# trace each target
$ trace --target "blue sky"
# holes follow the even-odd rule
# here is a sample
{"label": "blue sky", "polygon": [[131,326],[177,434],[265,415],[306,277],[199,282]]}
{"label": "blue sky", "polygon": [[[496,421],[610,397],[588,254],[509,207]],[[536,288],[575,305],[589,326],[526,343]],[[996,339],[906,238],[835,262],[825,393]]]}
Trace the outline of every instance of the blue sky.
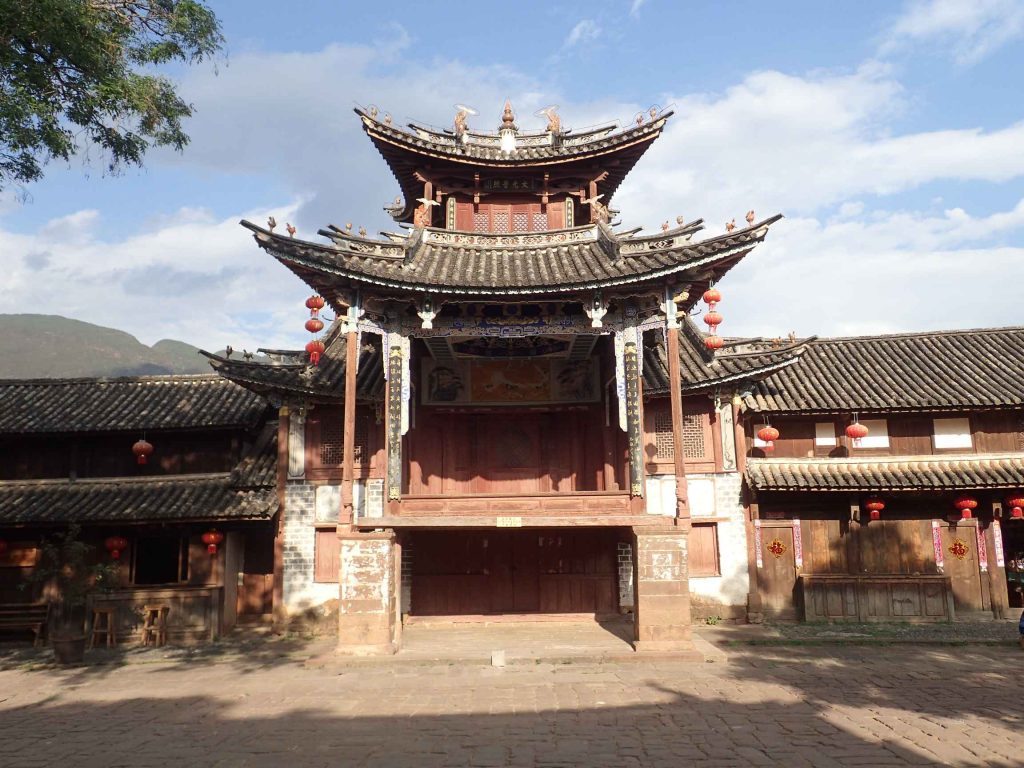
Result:
{"label": "blue sky", "polygon": [[706,218],[710,235],[749,209],[787,215],[765,243],[722,282],[726,334],[854,334],[1022,323],[1019,286],[1024,278],[1024,104],[1019,72],[1024,71],[1024,0],[923,0],[846,3],[643,2],[386,4],[311,2],[290,4],[236,0],[214,3],[228,42],[226,61],[171,72],[196,109],[185,154],[153,151],[145,168],[105,177],[101,158],[49,166],[45,180],[26,189],[28,199],[0,198],[0,253],[9,276],[0,286],[0,312],[53,312],[128,330],[148,344],[168,336],[206,347],[304,344],[302,300],[309,290],[253,245],[238,218],[292,220],[307,239],[328,222],[394,229],[381,207],[398,192],[395,182],[360,130],[352,106],[373,103],[397,117],[448,126],[457,100],[481,110],[473,126],[496,127],[504,98],[510,97],[524,127],[541,124],[532,111],[555,102],[570,127],[629,118],[649,105],[674,106],[677,115],[614,198],[624,225],[651,228],[678,214]]}

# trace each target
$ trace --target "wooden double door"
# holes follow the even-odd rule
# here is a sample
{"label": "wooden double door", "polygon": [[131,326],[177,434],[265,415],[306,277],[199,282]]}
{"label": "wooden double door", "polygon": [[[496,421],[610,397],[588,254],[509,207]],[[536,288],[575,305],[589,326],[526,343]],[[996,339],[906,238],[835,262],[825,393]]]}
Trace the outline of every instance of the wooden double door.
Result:
{"label": "wooden double door", "polygon": [[618,607],[616,552],[618,536],[615,529],[538,529],[510,531],[418,531],[411,534],[408,552],[412,562],[412,586],[411,613],[415,615],[473,615],[511,613],[575,613],[601,615],[614,613]]}

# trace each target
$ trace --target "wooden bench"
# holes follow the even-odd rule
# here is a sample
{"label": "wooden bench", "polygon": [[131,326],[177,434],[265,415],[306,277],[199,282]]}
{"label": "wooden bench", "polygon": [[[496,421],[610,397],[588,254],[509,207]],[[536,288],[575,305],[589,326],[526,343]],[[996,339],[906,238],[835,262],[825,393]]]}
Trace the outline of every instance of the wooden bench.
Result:
{"label": "wooden bench", "polygon": [[12,603],[10,604],[0,604],[0,631],[7,630],[17,630],[22,629],[31,630],[35,633],[34,645],[38,646],[41,642],[43,631],[47,623],[49,606],[47,603]]}

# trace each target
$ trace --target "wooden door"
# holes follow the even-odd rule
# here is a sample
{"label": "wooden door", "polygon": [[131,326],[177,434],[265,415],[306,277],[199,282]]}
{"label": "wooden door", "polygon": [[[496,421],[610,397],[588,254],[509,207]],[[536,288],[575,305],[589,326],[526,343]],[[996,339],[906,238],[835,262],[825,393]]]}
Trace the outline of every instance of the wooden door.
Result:
{"label": "wooden door", "polygon": [[943,525],[942,534],[944,566],[944,573],[950,577],[957,617],[965,617],[972,613],[984,611],[985,605],[981,583],[981,576],[977,552],[976,523],[964,523]]}
{"label": "wooden door", "polygon": [[525,531],[517,533],[510,537],[512,548],[512,569],[513,611],[518,612],[536,612],[540,608],[539,589],[539,573],[537,536],[534,532]]}
{"label": "wooden door", "polygon": [[761,555],[762,566],[759,571],[759,588],[765,615],[771,618],[793,620],[797,618],[797,606],[796,585],[797,575],[795,563],[793,531],[789,525],[762,525],[760,529]]}

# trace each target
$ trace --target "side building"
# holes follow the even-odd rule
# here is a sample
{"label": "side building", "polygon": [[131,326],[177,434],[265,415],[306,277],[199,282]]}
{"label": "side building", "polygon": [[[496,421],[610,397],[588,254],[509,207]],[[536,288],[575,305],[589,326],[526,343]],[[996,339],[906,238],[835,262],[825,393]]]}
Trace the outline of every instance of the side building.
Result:
{"label": "side building", "polygon": [[[744,395],[745,503],[751,523],[750,569],[753,579],[751,615],[770,618],[842,621],[920,621],[1001,617],[1020,606],[1024,574],[1024,328],[1005,328],[818,340],[810,343],[798,364],[763,379]],[[768,425],[779,433],[772,446],[757,437]]]}
{"label": "side building", "polygon": [[[138,635],[144,605],[166,604],[170,641],[195,641],[214,638],[241,621],[270,618],[273,595],[273,546],[277,509],[277,427],[263,398],[212,374],[98,379],[0,380],[0,602],[11,607],[41,601],[43,592],[20,586],[40,558],[40,542],[45,536],[74,524],[97,558],[117,559],[121,583],[111,592],[96,593],[95,600],[115,609],[119,640]],[[212,552],[203,535],[212,532],[219,541]]]}

